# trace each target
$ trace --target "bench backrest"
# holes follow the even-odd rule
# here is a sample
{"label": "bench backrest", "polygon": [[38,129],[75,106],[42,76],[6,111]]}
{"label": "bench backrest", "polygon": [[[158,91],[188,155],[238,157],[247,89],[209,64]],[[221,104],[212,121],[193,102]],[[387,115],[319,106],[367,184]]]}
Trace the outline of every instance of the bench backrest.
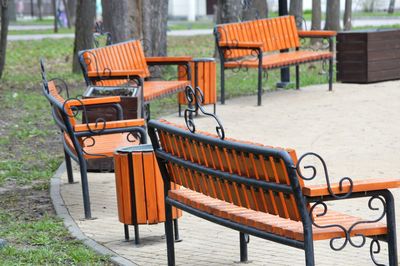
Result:
{"label": "bench backrest", "polygon": [[268,147],[231,140],[220,140],[216,136],[206,133],[194,134],[185,129],[164,121],[157,121],[151,120],[148,125],[149,133],[157,156],[159,160],[160,168],[165,182],[170,181],[211,197],[220,199],[243,207],[276,215],[293,220],[300,221],[307,213],[307,206],[301,193],[302,180],[299,180],[293,167],[297,161],[295,151]]}
{"label": "bench backrest", "polygon": [[[142,78],[150,77],[150,73],[146,61],[144,52],[140,40],[132,40],[107,46],[83,51],[79,52],[79,59],[86,81],[90,83],[87,73],[92,71],[106,74],[111,72],[114,70],[123,70],[127,71],[132,70],[143,70],[144,76],[143,74]],[[127,78],[126,80],[106,80],[96,81],[93,83],[102,83],[96,85],[118,85],[127,82]]]}
{"label": "bench backrest", "polygon": [[[214,32],[216,35],[217,44],[226,43],[233,45],[243,42],[258,42],[263,44],[261,48],[263,52],[277,51],[287,49],[296,48],[300,46],[299,38],[294,17],[292,16],[283,16],[274,18],[262,19],[242,22],[217,25]],[[234,58],[254,55],[251,50],[239,49],[233,49],[225,53],[225,58]]]}

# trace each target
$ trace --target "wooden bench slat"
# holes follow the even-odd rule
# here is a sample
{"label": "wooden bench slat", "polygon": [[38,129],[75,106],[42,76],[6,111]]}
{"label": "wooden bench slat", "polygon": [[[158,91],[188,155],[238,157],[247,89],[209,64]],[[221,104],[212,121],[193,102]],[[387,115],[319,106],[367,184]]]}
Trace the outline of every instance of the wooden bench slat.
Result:
{"label": "wooden bench slat", "polygon": [[[353,187],[352,192],[363,192],[377,190],[396,188],[400,187],[400,180],[393,178],[381,178],[377,179],[364,179],[366,180],[361,179],[353,181]],[[303,194],[310,197],[324,196],[331,195],[327,187],[324,183],[323,185],[309,185],[302,188]],[[346,193],[350,190],[350,185],[346,180],[343,184],[343,188],[341,191],[340,188],[339,183],[335,183],[331,184],[331,189],[334,194]]]}
{"label": "wooden bench slat", "polygon": [[[192,191],[185,193],[185,189],[181,190],[173,190],[169,191],[168,196],[172,199],[185,203],[185,204],[220,217],[229,220],[257,228],[261,230],[274,233],[283,236],[298,240],[303,241],[303,227],[301,222],[285,219],[278,216],[260,212],[226,203],[220,200],[211,198],[196,192]],[[339,221],[345,228],[349,228],[351,225],[360,220],[360,218],[329,210],[325,217],[318,217],[315,222],[322,225],[330,224],[335,221]],[[351,236],[361,233],[366,236],[382,235],[387,233],[387,228],[385,224],[380,223],[374,224],[361,224],[353,229]],[[319,240],[330,239],[334,237],[344,237],[344,232],[336,227],[328,228],[318,228],[313,225],[313,240]]]}

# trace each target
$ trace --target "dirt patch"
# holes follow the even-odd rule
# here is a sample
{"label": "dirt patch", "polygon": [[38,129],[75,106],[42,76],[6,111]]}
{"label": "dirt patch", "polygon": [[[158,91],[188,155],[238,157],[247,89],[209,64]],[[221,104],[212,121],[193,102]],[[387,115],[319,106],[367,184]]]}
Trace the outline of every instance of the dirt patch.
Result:
{"label": "dirt patch", "polygon": [[17,218],[26,220],[30,221],[39,220],[45,215],[50,216],[55,216],[55,213],[47,187],[48,187],[47,183],[37,183],[33,186],[27,186],[23,187],[10,184],[3,186],[2,193],[0,193],[0,209],[6,210],[11,213]]}

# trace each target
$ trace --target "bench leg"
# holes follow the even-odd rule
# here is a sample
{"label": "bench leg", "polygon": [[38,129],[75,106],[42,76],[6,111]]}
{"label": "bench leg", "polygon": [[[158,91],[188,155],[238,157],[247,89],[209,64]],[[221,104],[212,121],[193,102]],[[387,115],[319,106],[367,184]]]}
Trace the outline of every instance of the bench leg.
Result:
{"label": "bench leg", "polygon": [[306,230],[304,233],[304,244],[305,256],[306,266],[314,266],[315,264],[314,254],[313,241],[311,228],[310,230]]}
{"label": "bench leg", "polygon": [[295,69],[296,75],[296,90],[299,90],[300,86],[299,75],[299,65],[296,65]]}
{"label": "bench leg", "polygon": [[329,91],[332,91],[333,75],[333,59],[329,59],[329,75],[328,79],[329,87]]}
{"label": "bench leg", "polygon": [[134,225],[135,242],[136,245],[140,244],[139,229],[139,225]]}
{"label": "bench leg", "polygon": [[71,162],[71,158],[68,153],[64,150],[65,160],[67,171],[68,179],[68,183],[72,184],[73,183],[74,183],[72,167]]}
{"label": "bench leg", "polygon": [[167,247],[168,265],[171,266],[175,265],[175,261],[174,242],[173,221],[172,216],[172,206],[166,203],[165,206],[166,210],[165,232],[166,236]]}
{"label": "bench leg", "polygon": [[91,211],[90,200],[88,184],[87,171],[86,162],[80,162],[80,169],[82,188],[83,199],[84,209],[85,219],[91,219]]}
{"label": "bench leg", "polygon": [[177,219],[173,219],[174,231],[174,236],[175,242],[181,242],[182,240],[179,235],[178,221]]}
{"label": "bench leg", "polygon": [[225,70],[224,66],[224,62],[222,60],[221,62],[221,69],[220,67],[221,75],[221,99],[220,97],[221,104],[225,104],[225,77],[224,70]]}
{"label": "bench leg", "polygon": [[258,95],[257,104],[259,106],[261,106],[262,102],[262,68],[260,64],[258,67],[258,93],[257,97]]}
{"label": "bench leg", "polygon": [[248,260],[248,250],[247,245],[249,241],[249,235],[244,233],[240,232],[240,262],[247,262]]}
{"label": "bench leg", "polygon": [[178,104],[178,112],[180,118],[181,116],[181,104]]}
{"label": "bench leg", "polygon": [[124,232],[125,240],[128,241],[129,241],[129,229],[127,224],[124,224]]}
{"label": "bench leg", "polygon": [[214,104],[213,107],[213,113],[216,114],[216,104]]}
{"label": "bench leg", "polygon": [[393,195],[388,190],[385,196],[385,197],[387,212],[386,211],[387,221],[387,231],[388,229],[387,236],[389,261],[389,265],[398,265],[397,245],[396,234],[395,210]]}

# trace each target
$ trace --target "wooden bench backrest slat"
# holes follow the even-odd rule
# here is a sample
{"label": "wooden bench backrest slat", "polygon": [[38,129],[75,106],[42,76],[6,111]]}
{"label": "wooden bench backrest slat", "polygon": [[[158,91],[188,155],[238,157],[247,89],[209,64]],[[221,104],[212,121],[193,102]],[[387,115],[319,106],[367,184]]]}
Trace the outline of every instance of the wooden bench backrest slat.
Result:
{"label": "wooden bench backrest slat", "polygon": [[[84,51],[82,54],[84,63],[86,64],[86,69],[88,72],[93,71],[101,73],[106,73],[115,70],[143,70],[144,72],[143,78],[150,76],[150,74],[141,43],[139,40],[134,40],[125,42]],[[126,82],[128,80],[102,80],[96,82],[100,85],[118,85]]]}
{"label": "wooden bench backrest slat", "polygon": [[[288,163],[284,161],[283,157],[272,155],[268,156],[245,149],[238,149],[221,144],[216,137],[211,135],[211,140],[215,138],[215,143],[208,143],[194,138],[190,132],[174,132],[157,128],[158,140],[162,150],[182,160],[188,161],[204,167],[239,176],[277,184],[291,185],[287,167]],[[239,206],[280,216],[280,217],[295,220],[297,221],[301,219],[296,201],[293,194],[253,187],[250,187],[244,184],[226,180],[217,176],[211,176],[199,170],[193,170],[172,162],[167,162],[167,170],[172,182],[178,184],[211,197],[220,199],[234,204]],[[297,162],[296,153],[292,150],[288,150],[289,155],[293,163]],[[227,140],[230,143],[244,144],[242,142]],[[299,187],[303,187],[303,182],[299,182]],[[283,153],[283,149],[276,149]],[[168,125],[168,122],[161,122]],[[260,148],[264,148],[259,144]]]}
{"label": "wooden bench backrest slat", "polygon": [[[242,22],[217,25],[217,30],[219,34],[219,43],[225,42],[229,43],[233,46],[238,43],[245,42],[254,42],[263,44],[261,48],[263,52],[269,52],[295,48],[300,46],[300,43],[294,17],[292,16],[284,16],[286,17],[281,17]],[[234,49],[225,53],[225,58],[235,58],[253,55],[251,50],[239,49]]]}

